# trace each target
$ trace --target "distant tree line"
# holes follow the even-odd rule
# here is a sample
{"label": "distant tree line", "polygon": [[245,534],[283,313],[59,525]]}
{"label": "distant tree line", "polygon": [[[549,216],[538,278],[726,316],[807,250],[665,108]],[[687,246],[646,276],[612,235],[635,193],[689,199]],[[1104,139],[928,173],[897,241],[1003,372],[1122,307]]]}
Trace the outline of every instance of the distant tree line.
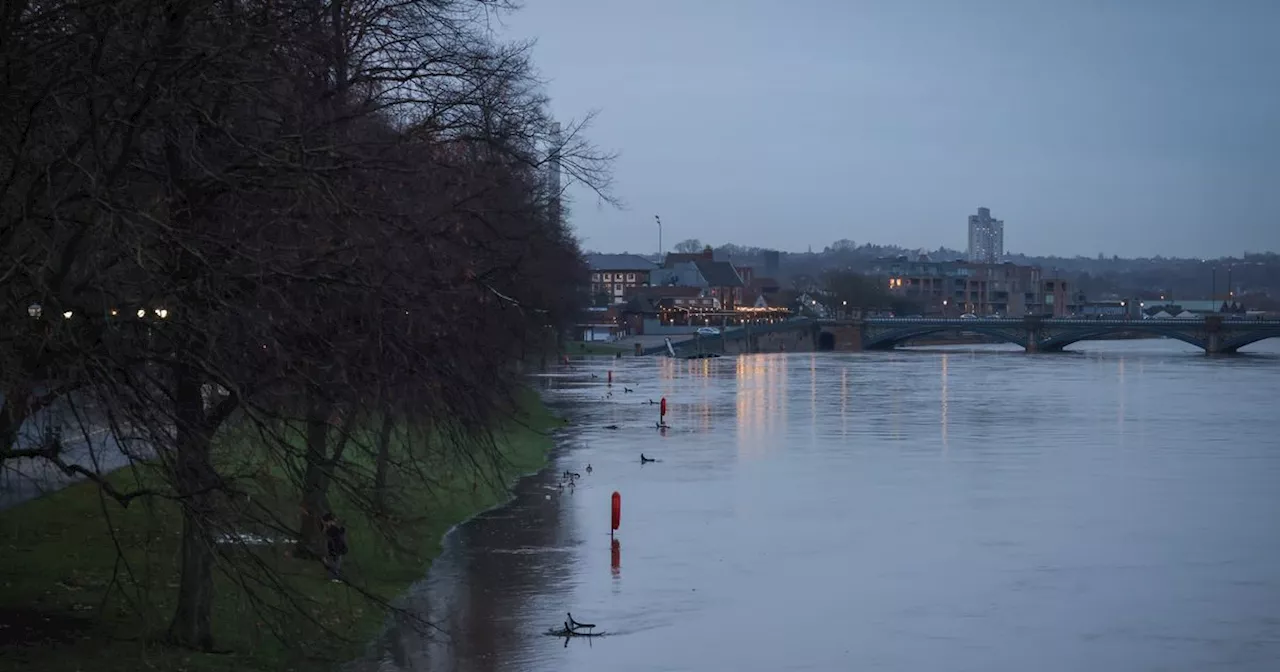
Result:
{"label": "distant tree line", "polygon": [[[497,458],[478,437],[512,410],[523,357],[545,353],[584,303],[585,269],[577,242],[559,215],[559,185],[546,184],[546,155],[557,154],[565,173],[608,199],[610,157],[583,140],[581,122],[556,135],[525,44],[497,42],[488,31],[489,13],[506,8],[498,0],[18,0],[0,8],[0,303],[0,461],[33,458],[101,482],[104,494],[121,505],[157,496],[182,503],[180,592],[167,635],[177,645],[211,650],[212,575],[231,561],[215,542],[227,500],[242,492],[241,476],[217,464],[213,448],[227,430],[252,438],[252,463],[290,473],[300,494],[298,519],[270,523],[297,536],[299,553],[321,553],[319,518],[336,492],[374,513],[395,506],[387,471],[431,477],[429,464],[443,451],[462,450],[477,465]],[[113,432],[143,434],[155,477],[125,489],[68,458],[59,442],[20,445],[19,430],[46,408],[71,399]],[[428,426],[413,452],[391,453],[391,426]]]}

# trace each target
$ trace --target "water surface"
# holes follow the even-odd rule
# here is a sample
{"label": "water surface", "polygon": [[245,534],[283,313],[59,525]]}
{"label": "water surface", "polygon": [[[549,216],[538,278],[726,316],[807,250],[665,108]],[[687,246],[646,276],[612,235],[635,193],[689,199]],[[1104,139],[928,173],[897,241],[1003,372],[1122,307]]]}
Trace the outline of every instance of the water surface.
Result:
{"label": "water surface", "polygon": [[[1042,670],[1277,670],[1280,662],[1280,344],[1263,342],[1247,357],[1207,358],[1175,341],[1145,340],[1078,344],[1076,353],[1028,356],[998,346],[855,354],[770,354],[691,362],[661,358],[583,359],[542,379],[549,401],[573,419],[555,468],[521,485],[518,500],[454,531],[429,576],[408,597],[408,605],[441,629],[427,634],[405,622],[391,628],[357,669],[410,670]],[[564,641],[542,634],[562,623],[568,611],[610,633],[601,639]],[[611,546],[609,500],[614,489],[623,495],[622,526]],[[565,468],[583,473],[578,487],[562,492],[554,485]],[[657,408],[644,402],[668,398],[667,432],[656,430]],[[662,461],[641,466],[641,451]]]}

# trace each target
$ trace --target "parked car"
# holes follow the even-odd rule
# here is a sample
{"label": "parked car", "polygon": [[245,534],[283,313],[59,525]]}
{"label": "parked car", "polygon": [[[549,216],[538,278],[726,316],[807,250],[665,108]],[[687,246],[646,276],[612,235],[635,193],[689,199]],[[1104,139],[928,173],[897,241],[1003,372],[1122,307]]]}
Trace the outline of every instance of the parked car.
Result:
{"label": "parked car", "polygon": [[977,317],[975,314],[971,313],[965,313],[961,315],[962,320],[963,319],[976,319]]}
{"label": "parked car", "polygon": [[696,330],[696,334],[699,336],[718,336],[720,333],[720,329],[713,327],[701,327]]}

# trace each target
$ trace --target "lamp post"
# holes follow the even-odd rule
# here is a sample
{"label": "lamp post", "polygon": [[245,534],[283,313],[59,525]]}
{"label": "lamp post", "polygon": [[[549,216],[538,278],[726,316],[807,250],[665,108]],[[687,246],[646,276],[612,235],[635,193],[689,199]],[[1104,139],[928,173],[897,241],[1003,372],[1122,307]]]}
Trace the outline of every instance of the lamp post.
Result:
{"label": "lamp post", "polygon": [[1213,307],[1214,311],[1218,309],[1218,306],[1216,305],[1216,266],[1212,270],[1212,286],[1210,298],[1211,303],[1215,304]]}
{"label": "lamp post", "polygon": [[662,228],[660,216],[655,214],[654,217],[658,231],[658,250],[659,264],[662,264],[663,260]]}

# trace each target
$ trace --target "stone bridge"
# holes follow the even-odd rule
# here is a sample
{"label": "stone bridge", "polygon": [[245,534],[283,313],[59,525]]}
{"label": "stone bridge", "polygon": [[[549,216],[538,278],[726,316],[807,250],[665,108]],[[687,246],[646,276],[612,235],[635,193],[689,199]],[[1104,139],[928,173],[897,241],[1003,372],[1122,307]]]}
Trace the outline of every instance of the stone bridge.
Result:
{"label": "stone bridge", "polygon": [[[1212,314],[1206,318],[1151,320],[1108,319],[996,318],[869,318],[857,320],[823,320],[799,318],[775,324],[730,329],[718,336],[691,339],[674,345],[679,355],[701,352],[729,353],[831,350],[844,351],[885,350],[937,334],[963,332],[1019,345],[1027,352],[1057,352],[1077,342],[1130,334],[1145,334],[1177,339],[1202,349],[1208,354],[1230,354],[1250,344],[1269,338],[1280,338],[1280,320],[1227,319]],[[647,350],[646,355],[666,352],[664,347]]]}

